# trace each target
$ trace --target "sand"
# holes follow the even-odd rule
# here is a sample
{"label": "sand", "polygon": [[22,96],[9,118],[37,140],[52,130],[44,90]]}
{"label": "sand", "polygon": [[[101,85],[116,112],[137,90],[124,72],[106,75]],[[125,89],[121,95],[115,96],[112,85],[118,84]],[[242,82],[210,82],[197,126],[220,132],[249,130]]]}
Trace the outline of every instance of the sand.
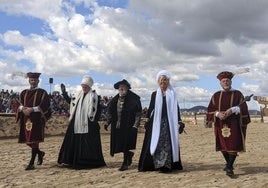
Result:
{"label": "sand", "polygon": [[107,166],[102,168],[86,170],[76,170],[59,167],[57,164],[57,156],[63,139],[63,135],[57,136],[47,136],[44,143],[40,143],[40,148],[46,152],[43,165],[37,166],[35,170],[31,171],[24,171],[30,157],[30,148],[23,144],[17,144],[17,138],[6,138],[0,140],[1,155],[0,156],[0,167],[1,171],[0,176],[0,187],[60,187],[64,188],[71,187],[142,187],[150,188],[167,187],[185,187],[189,188],[203,187],[207,188],[212,187],[249,187],[260,188],[268,187],[268,123],[253,122],[249,125],[246,143],[247,152],[239,154],[234,166],[234,171],[236,175],[234,179],[228,178],[223,170],[224,165],[224,160],[220,153],[215,151],[215,141],[213,132],[213,128],[205,128],[202,121],[198,121],[198,125],[195,125],[190,121],[186,123],[186,130],[187,134],[180,134],[181,156],[184,170],[170,173],[150,172],[138,172],[137,168],[144,135],[144,132],[141,127],[138,137],[137,148],[133,159],[133,163],[127,171],[122,172],[118,170],[122,161],[122,154],[116,154],[113,158],[109,154],[109,134],[102,129],[101,136],[104,156]]}

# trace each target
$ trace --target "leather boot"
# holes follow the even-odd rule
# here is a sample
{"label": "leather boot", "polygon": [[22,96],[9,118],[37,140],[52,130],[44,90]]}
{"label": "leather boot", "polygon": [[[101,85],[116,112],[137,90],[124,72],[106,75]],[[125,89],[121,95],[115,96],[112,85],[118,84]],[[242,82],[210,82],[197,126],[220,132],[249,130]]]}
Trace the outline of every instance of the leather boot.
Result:
{"label": "leather boot", "polygon": [[30,161],[28,165],[25,169],[26,170],[34,170],[35,169],[34,164],[35,159],[37,152],[37,148],[32,148],[31,160]]}
{"label": "leather boot", "polygon": [[134,153],[130,151],[128,153],[128,165],[129,167],[132,163],[132,159],[134,155]]}
{"label": "leather boot", "polygon": [[227,170],[227,166],[229,159],[229,154],[226,152],[222,152],[223,155],[225,159],[226,163],[226,165],[223,170],[226,171]]}
{"label": "leather boot", "polygon": [[229,160],[227,164],[226,175],[232,178],[234,178],[233,165],[236,158],[236,155],[229,155]]}
{"label": "leather boot", "polygon": [[126,153],[124,153],[124,160],[120,168],[118,169],[121,171],[129,170],[128,169],[128,154]]}
{"label": "leather boot", "polygon": [[38,149],[38,158],[37,165],[42,165],[44,156],[45,156],[45,152],[42,151]]}

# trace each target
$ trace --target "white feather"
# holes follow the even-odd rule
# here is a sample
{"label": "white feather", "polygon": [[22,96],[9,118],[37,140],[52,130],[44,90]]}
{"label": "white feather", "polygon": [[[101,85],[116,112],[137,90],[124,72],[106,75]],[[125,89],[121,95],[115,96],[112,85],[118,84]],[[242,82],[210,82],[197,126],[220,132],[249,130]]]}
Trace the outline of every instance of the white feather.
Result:
{"label": "white feather", "polygon": [[242,68],[240,69],[239,69],[233,73],[236,74],[234,75],[246,73],[250,71],[250,69],[248,68]]}

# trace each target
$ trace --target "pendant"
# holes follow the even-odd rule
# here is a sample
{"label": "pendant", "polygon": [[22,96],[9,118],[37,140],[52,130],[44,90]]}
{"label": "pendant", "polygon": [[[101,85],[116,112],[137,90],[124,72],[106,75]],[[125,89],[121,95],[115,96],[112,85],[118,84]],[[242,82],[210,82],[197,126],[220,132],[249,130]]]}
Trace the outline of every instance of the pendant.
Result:
{"label": "pendant", "polygon": [[231,129],[225,124],[224,123],[222,130],[221,128],[222,134],[222,136],[226,138],[226,137],[230,137],[231,133]]}
{"label": "pendant", "polygon": [[26,129],[27,131],[31,131],[32,129],[32,122],[29,120],[27,120],[26,125],[25,123]]}

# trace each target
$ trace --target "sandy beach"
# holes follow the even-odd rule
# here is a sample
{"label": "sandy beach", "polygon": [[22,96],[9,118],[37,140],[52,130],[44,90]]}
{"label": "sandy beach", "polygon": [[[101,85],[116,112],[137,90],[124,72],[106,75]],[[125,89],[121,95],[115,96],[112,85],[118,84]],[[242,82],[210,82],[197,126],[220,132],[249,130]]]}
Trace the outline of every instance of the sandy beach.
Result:
{"label": "sandy beach", "polygon": [[18,144],[16,137],[1,139],[0,142],[1,151],[0,160],[0,166],[1,170],[0,179],[0,187],[60,187],[64,188],[71,187],[142,187],[150,188],[165,187],[207,187],[237,187],[241,188],[248,187],[263,188],[268,187],[268,146],[267,142],[268,134],[268,123],[253,122],[248,127],[248,131],[246,143],[247,152],[240,154],[234,165],[235,179],[228,178],[223,170],[224,164],[224,160],[220,153],[215,151],[215,144],[213,128],[205,128],[202,121],[198,121],[198,125],[195,125],[190,121],[186,123],[186,130],[187,134],[181,134],[180,138],[181,154],[184,170],[170,173],[148,172],[138,172],[137,168],[144,135],[144,131],[141,129],[138,136],[137,148],[133,159],[133,163],[127,171],[122,172],[118,170],[122,161],[122,154],[118,154],[113,157],[109,156],[109,132],[101,131],[101,135],[103,151],[104,156],[107,166],[102,168],[86,170],[74,170],[57,166],[57,156],[63,139],[63,135],[53,136],[47,136],[44,143],[40,143],[40,148],[46,152],[43,165],[41,166],[36,166],[36,170],[30,171],[23,170],[27,164],[30,157],[30,148],[23,144]]}

